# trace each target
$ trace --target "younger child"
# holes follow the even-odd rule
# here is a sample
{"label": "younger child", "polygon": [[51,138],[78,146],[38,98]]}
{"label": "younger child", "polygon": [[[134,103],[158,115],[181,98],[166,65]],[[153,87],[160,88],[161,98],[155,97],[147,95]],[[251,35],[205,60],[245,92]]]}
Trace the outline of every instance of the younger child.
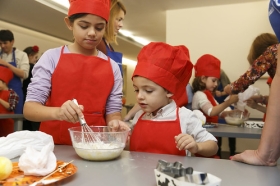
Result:
{"label": "younger child", "polygon": [[[19,100],[19,98],[17,94],[13,90],[8,88],[8,84],[13,77],[13,72],[8,68],[1,66],[0,67],[0,114],[13,114],[16,106]],[[13,132],[14,132],[14,123],[13,119],[0,119],[0,137],[4,137]]]}
{"label": "younger child", "polygon": [[179,155],[185,156],[188,152],[195,153],[199,153],[205,156],[213,156],[218,150],[215,137],[204,129],[200,121],[193,112],[184,107],[178,107],[188,104],[186,88],[190,78],[193,66],[189,59],[188,50],[185,46],[172,46],[159,42],[155,43],[150,43],[141,50],[138,56],[138,62],[132,78],[136,94],[137,102],[140,106],[142,110],[137,112],[133,120],[134,127],[130,141],[130,150],[135,151]]}

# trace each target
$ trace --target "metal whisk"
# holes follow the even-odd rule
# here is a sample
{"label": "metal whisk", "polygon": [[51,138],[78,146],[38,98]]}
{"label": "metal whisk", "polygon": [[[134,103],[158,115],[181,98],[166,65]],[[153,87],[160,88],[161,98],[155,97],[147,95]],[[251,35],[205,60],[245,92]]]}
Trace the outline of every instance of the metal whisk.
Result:
{"label": "metal whisk", "polygon": [[[82,143],[92,143],[96,142],[100,143],[101,141],[99,137],[98,133],[93,132],[92,130],[87,124],[84,118],[80,118],[79,116],[79,121],[81,125],[82,133]],[[71,100],[78,106],[78,103],[76,99]]]}

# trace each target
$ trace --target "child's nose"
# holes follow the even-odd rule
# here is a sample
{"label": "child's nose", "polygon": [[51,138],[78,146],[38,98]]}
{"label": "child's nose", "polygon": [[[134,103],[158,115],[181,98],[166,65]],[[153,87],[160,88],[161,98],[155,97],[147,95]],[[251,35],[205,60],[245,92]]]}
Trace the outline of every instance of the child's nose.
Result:
{"label": "child's nose", "polygon": [[96,33],[94,28],[90,28],[89,33],[88,31],[88,35],[93,36],[95,36]]}

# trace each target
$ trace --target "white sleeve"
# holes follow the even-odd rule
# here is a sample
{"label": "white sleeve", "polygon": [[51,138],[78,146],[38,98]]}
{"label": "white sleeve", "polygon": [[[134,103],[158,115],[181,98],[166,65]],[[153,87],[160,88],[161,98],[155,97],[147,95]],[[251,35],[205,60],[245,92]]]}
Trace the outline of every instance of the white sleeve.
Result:
{"label": "white sleeve", "polygon": [[201,122],[193,112],[183,107],[181,107],[179,111],[180,122],[182,133],[185,133],[193,136],[194,140],[197,142],[202,142],[210,140],[215,141],[217,141],[215,137],[204,128],[203,129],[202,124]]}

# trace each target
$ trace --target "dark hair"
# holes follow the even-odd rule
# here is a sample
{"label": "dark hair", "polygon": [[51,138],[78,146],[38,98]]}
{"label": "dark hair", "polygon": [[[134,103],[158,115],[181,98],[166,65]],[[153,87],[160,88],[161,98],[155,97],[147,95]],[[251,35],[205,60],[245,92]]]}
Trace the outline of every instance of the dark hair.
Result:
{"label": "dark hair", "polygon": [[31,46],[26,48],[23,50],[27,55],[28,56],[32,56],[38,53],[39,51],[39,47],[35,45],[36,46]]}
{"label": "dark hair", "polygon": [[202,91],[206,89],[206,85],[203,81],[202,83],[201,77],[195,77],[192,83],[193,90],[193,94],[194,93],[198,91]]}
{"label": "dark hair", "polygon": [[74,14],[68,17],[71,23],[72,23],[77,19],[85,16],[89,13],[76,13],[78,14]]}
{"label": "dark hair", "polygon": [[279,43],[277,37],[273,34],[268,33],[265,33],[261,34],[255,38],[251,46],[248,56],[247,57],[248,62],[249,60],[250,65],[260,56],[265,52],[268,47]]}
{"label": "dark hair", "polygon": [[0,30],[0,41],[10,41],[10,42],[14,40],[14,36],[12,32],[9,30]]}

